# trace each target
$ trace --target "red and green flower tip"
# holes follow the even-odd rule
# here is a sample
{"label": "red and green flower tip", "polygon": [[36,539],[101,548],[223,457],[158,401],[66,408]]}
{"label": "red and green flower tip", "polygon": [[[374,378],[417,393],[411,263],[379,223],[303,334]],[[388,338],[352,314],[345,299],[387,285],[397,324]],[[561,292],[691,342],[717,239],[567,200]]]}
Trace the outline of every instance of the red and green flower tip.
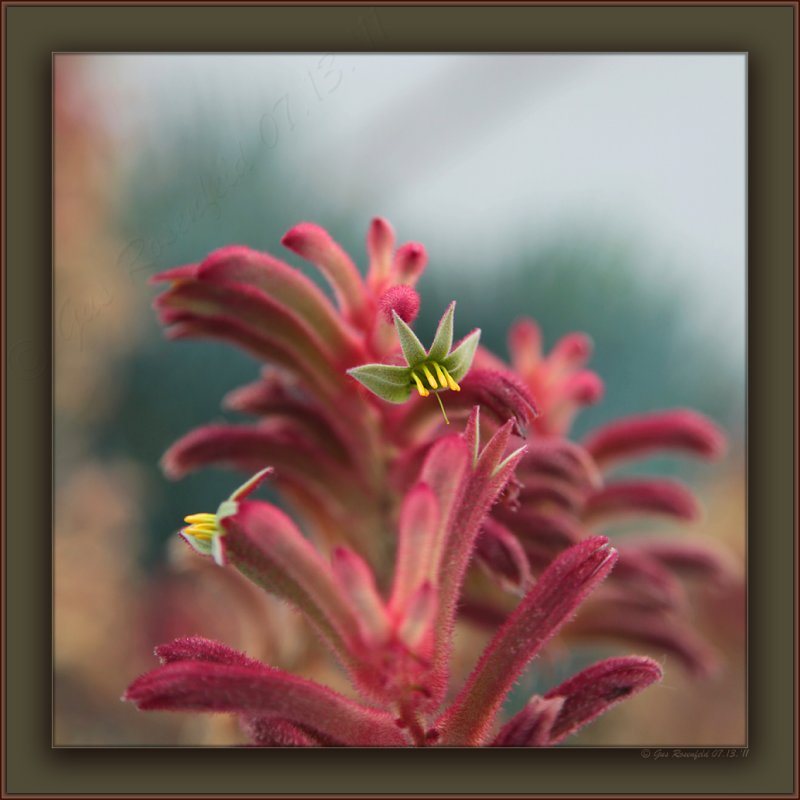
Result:
{"label": "red and green flower tip", "polygon": [[180,535],[193,549],[203,555],[211,556],[218,565],[224,566],[226,562],[224,546],[222,538],[225,534],[225,529],[221,523],[224,518],[235,515],[238,510],[239,501],[243,500],[259,487],[263,482],[273,471],[272,466],[261,470],[239,487],[225,500],[219,506],[216,513],[198,513],[187,516],[183,519],[188,525],[180,530]]}
{"label": "red and green flower tip", "polygon": [[420,397],[427,397],[433,392],[439,402],[446,423],[450,424],[438,393],[445,391],[460,391],[459,381],[466,375],[471,366],[480,338],[480,329],[474,330],[453,349],[453,323],[455,302],[451,302],[441,319],[431,347],[427,350],[400,314],[393,310],[393,319],[406,365],[368,364],[349,369],[348,373],[374,394],[386,401],[394,403],[406,403],[415,387]]}

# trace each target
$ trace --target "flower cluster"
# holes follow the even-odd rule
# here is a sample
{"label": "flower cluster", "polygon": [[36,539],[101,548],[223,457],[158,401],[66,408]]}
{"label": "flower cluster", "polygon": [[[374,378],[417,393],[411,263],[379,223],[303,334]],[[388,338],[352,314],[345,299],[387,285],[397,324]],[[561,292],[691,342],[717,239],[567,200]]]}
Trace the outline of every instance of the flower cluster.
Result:
{"label": "flower cluster", "polygon": [[[686,571],[721,580],[727,574],[724,559],[709,548],[650,539],[612,548],[603,527],[621,515],[660,514],[686,520],[697,512],[688,488],[662,480],[614,480],[613,467],[657,449],[715,457],[725,440],[709,420],[688,411],[666,412],[612,424],[579,444],[567,439],[571,420],[582,405],[599,400],[603,384],[584,367],[591,349],[585,336],[566,337],[545,357],[533,322],[518,322],[510,332],[511,365],[481,348],[477,329],[454,345],[455,303],[448,307],[427,350],[411,329],[421,301],[414,287],[428,260],[421,244],[396,246],[391,226],[376,218],[367,233],[369,265],[365,279],[342,248],[318,226],[303,222],[287,233],[282,244],[317,266],[330,284],[335,303],[302,273],[273,256],[234,246],[155,277],[168,285],[156,305],[171,338],[214,337],[242,347],[266,364],[259,382],[228,394],[226,407],[255,416],[253,424],[213,424],[189,433],[166,452],[162,466],[173,479],[213,463],[256,474],[212,513],[190,514],[181,535],[194,549],[285,600],[305,615],[346,673],[357,694],[348,698],[323,685],[262,664],[224,645],[194,636],[156,648],[163,665],[135,681],[124,696],[143,709],[222,711],[235,713],[254,743],[265,746],[379,745],[392,746],[461,745],[538,746],[555,744],[618,702],[661,678],[660,665],[645,656],[608,658],[531,701],[503,725],[503,700],[531,661],[593,595],[564,635],[580,638],[610,636],[659,647],[699,672],[711,668],[713,657],[688,627],[681,577]],[[454,634],[462,616],[489,627],[490,641],[462,687],[452,685]],[[269,476],[291,514],[249,495]],[[478,566],[494,580],[476,580]]]}
{"label": "flower cluster", "polygon": [[[541,413],[531,423],[528,449],[517,470],[519,488],[513,508],[503,504],[494,508],[477,543],[477,558],[512,584],[522,588],[531,573],[544,568],[559,551],[625,521],[640,523],[654,517],[687,522],[699,517],[700,508],[689,488],[677,480],[662,478],[616,478],[615,471],[652,455],[671,455],[713,459],[723,455],[727,443],[718,428],[701,414],[682,408],[623,418],[594,431],[578,444],[566,438],[577,411],[602,398],[603,381],[585,367],[591,354],[591,341],[582,334],[567,335],[546,356],[542,350],[540,329],[529,319],[513,324],[508,340],[512,367],[536,399]],[[619,560],[611,580],[595,595],[568,634],[586,640],[624,640],[652,647],[675,657],[690,672],[703,676],[716,670],[716,655],[692,629],[684,579],[693,577],[723,589],[733,580],[734,570],[727,557],[710,542],[682,541],[660,536],[626,537],[619,540]],[[503,598],[470,598],[464,611],[493,624],[505,617]],[[484,359],[498,369],[507,368],[500,360],[487,354]]]}

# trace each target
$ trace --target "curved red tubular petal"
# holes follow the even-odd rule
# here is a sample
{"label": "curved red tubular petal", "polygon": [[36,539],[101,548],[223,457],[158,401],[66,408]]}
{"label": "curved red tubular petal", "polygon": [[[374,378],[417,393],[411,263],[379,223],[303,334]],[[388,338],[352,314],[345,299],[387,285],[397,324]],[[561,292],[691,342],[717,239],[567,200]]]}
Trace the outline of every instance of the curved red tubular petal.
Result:
{"label": "curved red tubular petal", "polygon": [[604,713],[615,704],[634,695],[662,678],[663,673],[659,664],[648,657],[630,656],[604,660],[584,670],[545,694],[545,700],[563,699],[562,706],[551,728],[548,744],[555,744]]}
{"label": "curved red tubular petal", "polygon": [[144,710],[228,712],[281,719],[352,746],[402,746],[408,743],[394,722],[392,715],[364,707],[315,682],[297,677],[265,665],[247,666],[206,662],[185,661],[166,664],[140,677],[130,685],[124,697]]}
{"label": "curved red tubular petal", "polygon": [[441,744],[465,746],[484,744],[503,701],[522,671],[548,641],[569,620],[585,597],[606,577],[613,567],[617,555],[605,537],[593,537],[567,550],[554,560],[496,634],[486,649],[463,689],[437,725],[442,732]]}
{"label": "curved red tubular petal", "polygon": [[602,468],[662,451],[679,453],[707,458],[717,458],[725,452],[726,440],[722,432],[711,420],[696,412],[684,409],[676,409],[621,419],[605,426],[591,434],[584,440],[583,445]]}

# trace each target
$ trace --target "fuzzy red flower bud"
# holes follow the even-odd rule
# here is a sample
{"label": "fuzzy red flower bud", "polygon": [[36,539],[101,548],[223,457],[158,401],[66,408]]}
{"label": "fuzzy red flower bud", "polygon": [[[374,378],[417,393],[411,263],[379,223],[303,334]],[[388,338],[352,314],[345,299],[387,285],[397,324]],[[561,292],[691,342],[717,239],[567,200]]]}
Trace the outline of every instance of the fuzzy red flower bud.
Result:
{"label": "fuzzy red flower bud", "polygon": [[384,319],[388,324],[392,325],[394,320],[393,313],[397,314],[405,323],[410,324],[416,319],[420,305],[420,298],[415,289],[406,285],[398,285],[388,289],[380,298],[378,302],[379,309]]}

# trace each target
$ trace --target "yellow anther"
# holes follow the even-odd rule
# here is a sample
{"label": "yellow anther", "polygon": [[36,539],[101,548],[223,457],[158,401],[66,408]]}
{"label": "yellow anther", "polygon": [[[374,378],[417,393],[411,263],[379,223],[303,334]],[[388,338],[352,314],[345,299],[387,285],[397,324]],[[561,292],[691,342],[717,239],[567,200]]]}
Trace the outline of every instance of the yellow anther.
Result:
{"label": "yellow anther", "polygon": [[436,372],[439,383],[442,388],[446,388],[447,384],[444,374],[440,365],[436,362],[431,362]]}
{"label": "yellow anther", "polygon": [[186,535],[198,540],[209,541],[219,532],[216,515],[209,513],[199,513],[184,517],[184,521],[190,524],[186,527],[181,531]]}
{"label": "yellow anther", "polygon": [[430,393],[424,386],[421,381],[418,375],[412,369],[411,373],[410,373],[416,384],[419,394],[423,397],[427,397]]}
{"label": "yellow anther", "polygon": [[422,364],[422,369],[426,376],[428,380],[430,387],[434,389],[438,388],[438,385],[433,375],[426,364]]}
{"label": "yellow anther", "polygon": [[191,515],[185,517],[183,520],[191,525],[198,524],[214,524],[216,519],[216,515],[209,513],[199,513]]}
{"label": "yellow anther", "polygon": [[216,524],[192,524],[187,530],[192,533],[206,534],[206,533],[210,535],[215,533],[218,529]]}
{"label": "yellow anther", "polygon": [[460,392],[460,387],[457,382],[453,379],[447,370],[443,367],[442,369],[447,382],[447,386],[453,391]]}

